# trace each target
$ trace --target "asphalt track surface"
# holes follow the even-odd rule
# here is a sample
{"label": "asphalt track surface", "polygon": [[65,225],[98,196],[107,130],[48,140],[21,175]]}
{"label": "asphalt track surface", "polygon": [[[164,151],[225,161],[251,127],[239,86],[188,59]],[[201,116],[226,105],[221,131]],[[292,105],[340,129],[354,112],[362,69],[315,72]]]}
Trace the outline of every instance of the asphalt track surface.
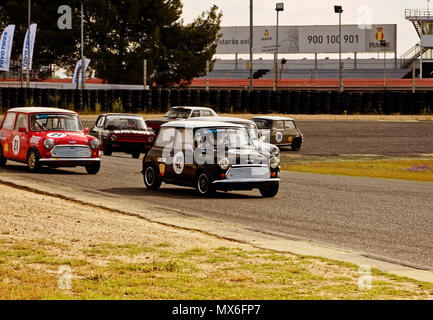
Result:
{"label": "asphalt track surface", "polygon": [[[403,156],[401,155],[433,154],[433,121],[405,122],[383,122],[379,121],[375,122],[359,121],[296,121],[297,124],[304,136],[305,141],[300,151],[295,154],[314,155],[360,154],[374,154]],[[94,121],[83,121],[83,125],[90,128],[94,125]]]}
{"label": "asphalt track surface", "polygon": [[[433,271],[433,184],[429,183],[295,173],[283,172],[279,195],[273,199],[262,199],[258,191],[221,193],[209,199],[198,197],[194,190],[163,184],[161,190],[151,192],[145,189],[140,171],[142,162],[126,155],[116,154],[111,157],[102,157],[102,167],[100,173],[95,176],[85,174],[85,168],[45,169],[40,173],[30,175],[24,165],[9,162],[6,168],[0,170],[0,176],[16,176],[57,185],[72,186],[87,192],[96,191],[94,196],[124,199],[139,206],[149,204],[171,209],[186,215],[191,214],[234,223],[249,229],[293,239],[305,239],[363,252],[369,256]],[[315,122],[306,121],[299,124],[305,135],[306,142],[302,152],[308,154],[373,153],[403,155],[410,153],[432,154],[432,122],[401,123]],[[371,151],[372,145],[382,146]]]}

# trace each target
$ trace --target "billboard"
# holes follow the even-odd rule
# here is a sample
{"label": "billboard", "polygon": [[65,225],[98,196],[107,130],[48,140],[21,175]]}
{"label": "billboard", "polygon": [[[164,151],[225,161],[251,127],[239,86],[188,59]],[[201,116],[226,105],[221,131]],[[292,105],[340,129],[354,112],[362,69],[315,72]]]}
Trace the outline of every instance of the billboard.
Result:
{"label": "billboard", "polygon": [[[280,53],[338,53],[340,40],[338,25],[331,25],[327,26],[278,26],[279,33],[278,40]],[[386,40],[386,51],[392,52],[396,52],[397,30],[397,24],[372,25],[370,29],[361,28],[357,25],[342,25],[342,53],[362,52],[366,53],[383,52],[384,48],[380,46],[380,40]],[[222,27],[220,32],[221,37],[218,41],[216,54],[232,54],[236,53],[243,54],[249,53],[249,26],[243,27]],[[254,29],[254,53],[269,53],[275,51],[276,39],[276,26],[256,26]]]}

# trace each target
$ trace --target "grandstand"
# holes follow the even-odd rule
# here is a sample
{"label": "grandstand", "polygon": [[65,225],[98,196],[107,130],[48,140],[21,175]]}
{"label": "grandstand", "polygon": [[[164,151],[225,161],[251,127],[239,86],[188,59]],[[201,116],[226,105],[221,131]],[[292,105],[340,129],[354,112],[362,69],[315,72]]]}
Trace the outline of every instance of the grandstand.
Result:
{"label": "grandstand", "polygon": [[[384,67],[384,60],[375,58],[369,59],[353,59],[349,58],[344,60],[344,79],[383,79],[385,67],[387,79],[400,79],[409,77],[412,71],[410,68],[400,69],[400,61],[388,58]],[[279,63],[278,77],[281,79],[335,79],[339,78],[338,60],[334,59],[322,59],[318,60],[310,59],[302,59],[298,60],[292,59],[287,59],[287,63],[282,67]],[[248,60],[220,60],[216,61],[213,71],[209,73],[209,79],[248,79],[250,75],[246,65]],[[273,69],[274,60],[254,60],[254,79],[273,79],[274,74]]]}

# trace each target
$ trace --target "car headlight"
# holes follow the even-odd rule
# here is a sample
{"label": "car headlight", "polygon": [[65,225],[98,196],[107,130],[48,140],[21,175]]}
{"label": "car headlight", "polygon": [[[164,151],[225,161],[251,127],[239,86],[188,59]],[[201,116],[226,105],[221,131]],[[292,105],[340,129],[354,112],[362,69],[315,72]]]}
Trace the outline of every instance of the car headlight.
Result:
{"label": "car headlight", "polygon": [[270,167],[273,169],[279,168],[278,167],[280,163],[280,160],[278,158],[274,157],[272,157],[270,161]]}
{"label": "car headlight", "polygon": [[117,140],[117,136],[116,135],[112,135],[111,138],[112,142],[113,141]]}
{"label": "car headlight", "polygon": [[226,158],[221,159],[218,163],[218,164],[222,170],[227,170],[229,168],[230,164],[229,160]]}
{"label": "car headlight", "polygon": [[51,149],[53,148],[55,144],[53,139],[46,139],[43,144],[46,149]]}
{"label": "car headlight", "polygon": [[277,146],[273,146],[272,148],[271,146],[271,152],[270,152],[273,157],[279,158],[280,154],[280,151],[278,147]]}
{"label": "car headlight", "polygon": [[94,150],[98,149],[99,145],[99,140],[97,139],[92,139],[89,143],[91,148]]}

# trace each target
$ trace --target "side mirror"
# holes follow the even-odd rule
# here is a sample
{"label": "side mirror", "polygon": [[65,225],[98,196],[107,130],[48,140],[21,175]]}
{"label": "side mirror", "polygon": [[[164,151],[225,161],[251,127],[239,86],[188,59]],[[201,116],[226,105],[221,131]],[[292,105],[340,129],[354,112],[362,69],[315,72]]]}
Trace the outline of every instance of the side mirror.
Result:
{"label": "side mirror", "polygon": [[86,135],[89,133],[89,128],[84,128],[83,133],[84,131],[85,136]]}
{"label": "side mirror", "polygon": [[27,133],[27,129],[25,127],[21,127],[18,129],[19,133]]}

